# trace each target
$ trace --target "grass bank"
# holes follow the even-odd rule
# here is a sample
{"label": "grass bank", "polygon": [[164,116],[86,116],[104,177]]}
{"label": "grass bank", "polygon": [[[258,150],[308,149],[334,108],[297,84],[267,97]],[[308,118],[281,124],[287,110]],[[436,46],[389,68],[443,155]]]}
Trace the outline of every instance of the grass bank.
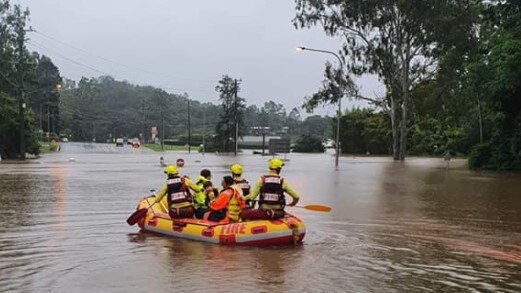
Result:
{"label": "grass bank", "polygon": [[[164,145],[164,151],[183,151],[185,150],[185,146],[170,145]],[[146,147],[152,150],[157,152],[161,152],[162,151],[161,146],[160,144],[143,144],[142,146]],[[192,151],[197,151],[196,147],[192,146]]]}

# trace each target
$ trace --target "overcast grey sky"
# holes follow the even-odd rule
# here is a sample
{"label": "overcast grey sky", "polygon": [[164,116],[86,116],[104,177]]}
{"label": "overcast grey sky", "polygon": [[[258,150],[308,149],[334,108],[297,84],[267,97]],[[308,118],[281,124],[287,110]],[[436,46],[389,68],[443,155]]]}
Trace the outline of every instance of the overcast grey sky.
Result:
{"label": "overcast grey sky", "polygon": [[[300,106],[304,96],[309,95],[318,89],[322,80],[325,60],[335,62],[334,57],[311,52],[296,52],[295,47],[299,45],[336,51],[340,48],[340,40],[325,36],[321,28],[306,30],[296,30],[291,22],[295,14],[295,5],[293,0],[193,0],[189,1],[145,0],[17,0],[13,2],[29,7],[31,14],[31,27],[54,40],[34,32],[29,34],[30,41],[29,48],[50,56],[59,67],[62,75],[77,80],[83,76],[92,77],[101,75],[100,71],[121,80],[126,80],[136,84],[157,86],[174,93],[187,93],[194,100],[217,102],[217,94],[214,89],[217,82],[223,74],[242,79],[242,96],[251,104],[261,105],[270,99],[285,105],[288,111],[293,107]],[[383,89],[374,77],[364,77],[357,80],[364,94],[382,93]],[[330,106],[317,110],[319,114],[334,114],[334,107]],[[361,102],[344,102],[345,107],[350,107]],[[94,56],[106,58],[125,65],[110,62]],[[76,65],[67,58],[88,66]],[[79,48],[88,52],[83,52],[72,47]],[[138,68],[144,71],[131,69]]]}

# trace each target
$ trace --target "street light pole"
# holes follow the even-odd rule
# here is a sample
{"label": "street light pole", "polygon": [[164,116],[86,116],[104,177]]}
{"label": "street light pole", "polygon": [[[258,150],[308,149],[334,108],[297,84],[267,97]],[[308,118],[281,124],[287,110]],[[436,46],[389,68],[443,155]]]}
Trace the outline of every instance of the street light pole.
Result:
{"label": "street light pole", "polygon": [[336,140],[336,144],[335,167],[339,168],[338,167],[339,163],[340,145],[339,136],[340,138],[340,121],[342,113],[341,112],[341,100],[343,96],[343,90],[341,87],[341,81],[343,69],[344,65],[339,55],[331,51],[317,49],[313,49],[305,47],[297,47],[296,49],[299,51],[305,51],[303,50],[321,53],[328,54],[335,56],[338,60],[340,68],[340,73],[338,79],[338,85],[339,89],[338,94],[338,108],[337,119]]}

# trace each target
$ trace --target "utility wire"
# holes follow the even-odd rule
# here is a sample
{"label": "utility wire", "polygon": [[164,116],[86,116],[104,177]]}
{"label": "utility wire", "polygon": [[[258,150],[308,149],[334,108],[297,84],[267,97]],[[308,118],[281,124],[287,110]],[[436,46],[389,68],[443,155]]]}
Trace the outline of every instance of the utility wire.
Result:
{"label": "utility wire", "polygon": [[36,30],[32,30],[36,33],[46,38],[66,46],[82,52],[91,56],[98,58],[107,62],[113,63],[127,68],[145,73],[151,75],[156,75],[164,77],[171,79],[175,79],[195,81],[202,82],[215,83],[215,80],[210,80],[198,79],[179,77],[167,75],[160,73],[151,71],[137,67],[125,64],[111,59],[95,54],[83,49],[66,42],[60,40]]}
{"label": "utility wire", "polygon": [[32,45],[43,50],[49,51],[59,57],[77,65],[82,66],[91,70],[105,75],[109,75],[109,74],[93,67],[74,60],[67,57],[55,51],[44,46],[33,41],[27,41],[27,43]]}
{"label": "utility wire", "polygon": [[[105,72],[94,67],[74,60],[62,54],[39,43],[34,41],[35,40],[31,40],[26,42],[40,49],[50,52],[63,59],[70,62],[80,66],[82,66],[91,70],[99,73],[104,75],[115,76],[115,75]],[[199,91],[208,91],[206,90],[201,90],[203,89],[196,90],[192,90],[176,88],[171,87],[159,86],[153,86],[156,87],[163,88],[172,90],[188,92]],[[136,82],[136,84],[140,84],[138,83]]]}

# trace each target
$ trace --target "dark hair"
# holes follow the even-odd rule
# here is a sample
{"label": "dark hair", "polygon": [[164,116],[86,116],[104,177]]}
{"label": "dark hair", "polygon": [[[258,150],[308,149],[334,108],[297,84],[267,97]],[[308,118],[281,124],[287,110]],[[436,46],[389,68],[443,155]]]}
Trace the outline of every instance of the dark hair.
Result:
{"label": "dark hair", "polygon": [[227,186],[233,185],[235,182],[235,180],[230,176],[225,176],[224,175],[223,180]]}
{"label": "dark hair", "polygon": [[205,181],[203,184],[204,189],[205,188],[210,187],[212,186],[212,182],[210,181]]}
{"label": "dark hair", "polygon": [[201,170],[200,175],[206,178],[210,177],[211,175],[211,174],[210,170],[206,169],[202,169],[204,170]]}

